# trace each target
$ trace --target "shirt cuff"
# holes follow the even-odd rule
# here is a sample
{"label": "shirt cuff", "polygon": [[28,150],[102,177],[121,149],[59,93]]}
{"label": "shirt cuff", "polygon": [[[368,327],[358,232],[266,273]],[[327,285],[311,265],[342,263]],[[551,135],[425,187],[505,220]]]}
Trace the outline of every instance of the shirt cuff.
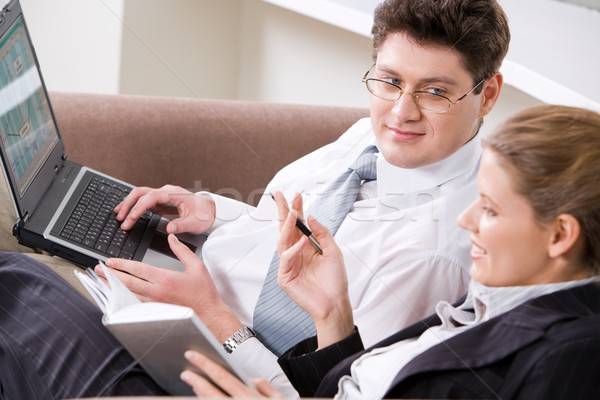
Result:
{"label": "shirt cuff", "polygon": [[270,351],[256,338],[251,338],[245,341],[228,356],[228,360],[238,368],[243,373],[248,377],[264,378],[287,399],[292,399],[299,398],[298,394],[279,366],[277,361],[277,357]]}
{"label": "shirt cuff", "polygon": [[208,235],[220,226],[228,222],[233,221],[243,216],[252,212],[255,208],[243,202],[226,197],[218,195],[206,191],[196,192],[196,195],[208,196],[214,201],[216,213],[215,216],[215,220],[213,224],[205,233]]}

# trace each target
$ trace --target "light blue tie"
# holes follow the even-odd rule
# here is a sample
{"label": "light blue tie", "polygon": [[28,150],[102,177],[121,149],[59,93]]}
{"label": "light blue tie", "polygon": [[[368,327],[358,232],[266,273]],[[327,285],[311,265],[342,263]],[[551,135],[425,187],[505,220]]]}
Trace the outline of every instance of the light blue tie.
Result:
{"label": "light blue tie", "polygon": [[[275,354],[279,356],[298,342],[315,335],[316,331],[313,322],[308,314],[299,307],[293,301],[277,284],[277,278],[280,261],[278,252],[276,251],[271,263],[254,312],[254,329],[259,340]],[[377,147],[369,146],[345,172],[328,186],[324,192],[320,195],[309,209],[311,214],[320,222],[327,226],[334,236],[340,225],[356,200],[362,182],[376,179],[376,158]]]}

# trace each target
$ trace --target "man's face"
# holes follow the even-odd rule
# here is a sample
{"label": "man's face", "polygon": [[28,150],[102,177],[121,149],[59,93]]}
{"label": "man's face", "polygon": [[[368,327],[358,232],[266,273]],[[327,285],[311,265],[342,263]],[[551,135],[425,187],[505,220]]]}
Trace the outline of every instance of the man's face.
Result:
{"label": "man's face", "polygon": [[[416,168],[443,160],[455,152],[476,134],[480,119],[488,110],[484,111],[482,94],[471,93],[459,103],[451,106],[447,113],[437,114],[419,109],[410,95],[405,94],[396,102],[381,99],[375,96],[371,97],[371,118],[374,131],[379,147],[387,161],[396,166],[404,168]],[[384,41],[377,55],[377,61],[373,71],[373,77],[393,83],[410,93],[417,91],[427,91],[445,96],[453,102],[473,88],[473,78],[466,70],[458,53],[449,48],[432,45],[419,46],[402,33],[391,33]],[[485,81],[481,86],[488,85]]]}

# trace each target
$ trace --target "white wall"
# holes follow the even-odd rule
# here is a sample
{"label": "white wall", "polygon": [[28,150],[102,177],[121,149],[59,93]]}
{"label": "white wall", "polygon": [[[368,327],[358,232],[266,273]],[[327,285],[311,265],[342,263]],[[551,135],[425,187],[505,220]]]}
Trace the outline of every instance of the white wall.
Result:
{"label": "white wall", "polygon": [[46,85],[49,90],[83,92],[114,93],[118,92],[121,45],[121,36],[123,0],[21,0],[26,22],[36,51]]}
{"label": "white wall", "polygon": [[126,0],[125,5],[120,93],[222,98],[277,102],[361,106],[368,106],[368,96],[359,78],[371,65],[371,42],[369,38],[337,28],[327,24],[258,0],[134,0]]}
{"label": "white wall", "polygon": [[511,32],[511,44],[502,69],[506,81],[548,103],[569,105],[590,108],[600,112],[600,81],[596,78],[600,67],[600,47],[597,42],[600,37],[600,11],[568,3],[551,0],[498,0],[508,16]]}
{"label": "white wall", "polygon": [[490,113],[484,119],[484,123],[481,128],[481,132],[484,136],[488,135],[501,123],[509,116],[520,110],[538,105],[543,104],[542,100],[537,99],[518,89],[513,86],[504,84],[501,94],[496,105]]}
{"label": "white wall", "polygon": [[239,28],[241,15],[241,2],[237,0],[125,0],[124,17],[126,24],[123,30],[123,39],[120,92],[133,94],[220,98],[233,99],[237,97],[240,65],[240,40],[242,33]]}
{"label": "white wall", "polygon": [[334,27],[330,25],[261,1],[251,0],[243,0],[241,55],[241,73],[238,97],[243,99],[292,103],[309,103],[368,107],[369,96],[360,78],[372,64],[372,53],[371,40],[366,37]]}

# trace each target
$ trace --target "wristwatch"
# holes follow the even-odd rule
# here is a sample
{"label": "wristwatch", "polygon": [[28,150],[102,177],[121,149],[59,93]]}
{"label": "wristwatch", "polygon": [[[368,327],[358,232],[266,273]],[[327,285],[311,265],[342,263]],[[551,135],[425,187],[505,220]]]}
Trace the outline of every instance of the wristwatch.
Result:
{"label": "wristwatch", "polygon": [[248,339],[256,336],[255,332],[251,328],[247,327],[243,327],[237,331],[226,340],[223,344],[226,351],[230,354],[242,343]]}

